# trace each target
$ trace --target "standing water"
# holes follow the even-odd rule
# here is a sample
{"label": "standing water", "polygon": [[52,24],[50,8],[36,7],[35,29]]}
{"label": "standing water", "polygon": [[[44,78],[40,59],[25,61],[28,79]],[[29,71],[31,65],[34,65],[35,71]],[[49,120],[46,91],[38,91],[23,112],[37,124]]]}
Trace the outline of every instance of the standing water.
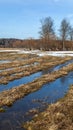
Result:
{"label": "standing water", "polygon": [[58,70],[64,66],[68,65],[69,64],[73,63],[73,60],[69,60],[71,61],[68,61],[62,64],[56,66],[50,69],[48,69],[34,73],[28,76],[23,77],[19,79],[12,81],[11,81],[7,84],[6,85],[0,84],[0,92],[2,92],[2,91],[10,89],[14,87],[17,87],[22,84],[26,84],[30,82],[31,82],[37,78],[41,77],[43,74],[47,74],[53,72],[51,71],[55,71]]}
{"label": "standing water", "polygon": [[15,102],[13,106],[9,108],[5,107],[6,111],[5,113],[0,113],[0,130],[22,130],[24,129],[20,126],[24,123],[23,122],[29,121],[28,120],[32,119],[33,115],[31,114],[27,114],[30,110],[35,108],[36,109],[40,111],[42,111],[44,109],[44,105],[46,107],[45,103],[46,104],[49,104],[57,102],[60,98],[64,97],[64,96],[68,91],[70,84],[73,84],[73,72],[71,72],[66,76],[62,77],[50,83],[48,83],[42,86],[43,87],[39,90],[30,94],[23,98]]}

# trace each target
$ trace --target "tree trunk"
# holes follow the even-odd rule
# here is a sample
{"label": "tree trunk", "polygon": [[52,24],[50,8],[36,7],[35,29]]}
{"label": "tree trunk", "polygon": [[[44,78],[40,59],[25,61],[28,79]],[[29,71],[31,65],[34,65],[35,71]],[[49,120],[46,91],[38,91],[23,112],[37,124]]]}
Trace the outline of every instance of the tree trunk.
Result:
{"label": "tree trunk", "polygon": [[63,52],[65,49],[65,41],[63,39]]}

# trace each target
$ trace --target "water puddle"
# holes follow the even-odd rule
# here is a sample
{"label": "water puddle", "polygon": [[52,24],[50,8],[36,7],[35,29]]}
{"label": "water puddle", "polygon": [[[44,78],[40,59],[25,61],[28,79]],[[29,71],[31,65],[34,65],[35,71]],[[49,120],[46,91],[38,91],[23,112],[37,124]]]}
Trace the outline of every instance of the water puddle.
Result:
{"label": "water puddle", "polygon": [[8,110],[4,113],[0,113],[0,130],[23,130],[23,128],[21,128],[21,124],[24,122],[29,120],[32,119],[33,115],[34,114],[25,114],[32,109],[39,109],[40,111],[44,108],[45,104],[48,104],[53,103],[57,101],[61,98],[64,97],[64,96],[67,92],[69,88],[69,85],[72,84],[73,84],[73,72],[70,72],[68,75],[58,79],[57,80],[50,83],[48,83],[45,85],[43,85],[41,89],[28,95],[25,97],[15,102],[13,106],[10,108],[5,108]]}
{"label": "water puddle", "polygon": [[10,60],[0,60],[0,64],[6,63],[10,63]]}
{"label": "water puddle", "polygon": [[[26,64],[22,66],[18,67],[20,68],[25,67],[23,68],[28,67],[32,66],[30,65],[35,66],[39,64],[39,62],[35,62],[32,64],[33,63],[29,64]],[[0,72],[7,71],[15,69],[15,67],[11,67],[13,68],[1,69]]]}
{"label": "water puddle", "polygon": [[59,65],[56,66],[50,69],[48,69],[41,71],[38,72],[30,75],[31,76],[26,76],[16,80],[12,81],[5,85],[1,84],[0,87],[0,92],[14,87],[17,87],[22,84],[26,84],[33,81],[35,79],[40,77],[44,74],[47,74],[53,72],[51,71],[55,71],[58,70],[64,66],[65,66],[73,62],[73,60],[69,61],[66,62],[66,63]]}
{"label": "water puddle", "polygon": [[42,74],[41,70],[40,72],[35,73],[29,76],[24,77],[20,79],[12,81],[5,85],[1,84],[0,87],[0,92],[4,90],[10,89],[10,88],[21,85],[21,84],[25,84],[30,82],[37,78],[39,78]]}

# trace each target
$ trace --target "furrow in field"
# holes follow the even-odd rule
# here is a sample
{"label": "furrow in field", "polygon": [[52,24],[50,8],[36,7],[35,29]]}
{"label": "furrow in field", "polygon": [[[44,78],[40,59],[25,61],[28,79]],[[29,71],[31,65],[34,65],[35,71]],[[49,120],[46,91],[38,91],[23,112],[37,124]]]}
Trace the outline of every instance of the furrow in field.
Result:
{"label": "furrow in field", "polygon": [[[57,65],[62,64],[71,59],[72,58],[67,57],[64,59],[62,59],[59,61],[52,62],[48,63],[49,62],[45,63],[40,64],[42,65],[39,64],[35,66],[31,66],[22,68],[18,70],[16,68],[16,72],[19,71],[17,72],[22,72],[20,73],[15,73],[15,74],[10,76],[10,75],[5,76],[7,77],[3,77],[0,81],[0,84],[6,84],[10,81],[12,81],[16,79],[20,79],[21,77],[28,76],[36,72],[41,71],[47,69],[48,69]],[[3,74],[7,75],[6,74],[8,74],[4,72],[5,73],[1,73]],[[12,70],[8,73],[12,72],[14,72]],[[2,76],[3,76],[3,75],[2,74]]]}
{"label": "furrow in field", "polygon": [[73,64],[69,64],[71,65],[68,65],[64,67],[57,71],[55,71],[49,74],[44,75],[41,77],[37,79],[36,79],[30,83],[24,85],[18,86],[20,87],[15,87],[9,90],[7,90],[3,92],[0,93],[0,106],[7,105],[12,105],[12,103],[16,101],[16,100],[21,98],[27,95],[28,94],[33,92],[36,91],[42,87],[42,85],[47,84],[45,83],[51,82],[55,80],[60,77],[67,75],[70,71],[73,71]]}

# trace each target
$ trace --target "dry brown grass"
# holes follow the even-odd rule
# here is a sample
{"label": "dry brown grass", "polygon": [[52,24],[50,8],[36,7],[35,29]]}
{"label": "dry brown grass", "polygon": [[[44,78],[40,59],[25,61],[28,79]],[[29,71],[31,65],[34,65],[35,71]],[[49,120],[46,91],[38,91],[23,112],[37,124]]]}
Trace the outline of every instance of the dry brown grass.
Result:
{"label": "dry brown grass", "polygon": [[26,122],[23,126],[25,128],[27,129],[25,130],[73,130],[73,86],[71,86],[69,91],[67,95],[61,100],[54,104],[49,105],[47,109],[43,112],[36,115],[30,122]]}
{"label": "dry brown grass", "polygon": [[20,60],[29,59],[33,57],[39,57],[35,54],[20,54],[13,52],[12,53],[8,52],[0,52],[0,60],[11,60],[9,61],[18,60],[22,59]]}
{"label": "dry brown grass", "polygon": [[5,111],[5,109],[1,107],[0,109],[0,113],[6,112]]}
{"label": "dry brown grass", "polygon": [[73,71],[73,64],[69,64],[71,65],[66,65],[68,66],[64,67],[61,69],[57,71],[53,72],[49,74],[44,75],[41,77],[37,79],[36,79],[32,82],[24,85],[24,84],[20,86],[12,88],[12,89],[4,91],[0,93],[0,106],[7,105],[12,105],[14,101],[15,102],[18,98],[19,99],[27,95],[28,94],[33,92],[36,91],[42,87],[42,85],[43,85],[49,82],[56,80],[58,78],[68,74],[68,72]]}
{"label": "dry brown grass", "polygon": [[[41,57],[41,58],[37,56],[32,55],[31,58],[26,58],[26,61],[25,59],[21,61],[22,60],[14,60],[13,62],[0,64],[0,69],[3,70],[1,69],[6,69],[10,68],[23,66],[29,64],[31,64],[35,62],[40,62],[41,64],[44,60],[45,63],[48,59],[48,61],[55,60],[56,60],[56,57],[46,56]],[[20,55],[19,58],[21,58]],[[60,59],[62,58],[57,58]],[[10,54],[9,53],[9,55],[10,55]],[[27,56],[28,56],[28,55],[27,54]],[[7,58],[7,60],[8,60],[8,59]]]}
{"label": "dry brown grass", "polygon": [[34,58],[36,57],[32,58],[34,57],[30,58],[29,61],[27,57],[26,61],[24,58],[21,62],[21,60],[15,60],[9,63],[6,63],[0,64],[0,69],[3,70],[1,69],[6,69],[16,67],[23,66],[27,64],[31,64],[32,63],[37,62],[38,58],[39,57]]}
{"label": "dry brown grass", "polygon": [[[37,66],[31,65],[27,67],[24,67],[20,68],[22,67],[17,67],[14,69],[8,71],[4,71],[0,73],[0,76],[6,76],[4,77],[0,80],[0,84],[6,84],[10,81],[12,81],[16,79],[18,79],[22,77],[27,76],[36,72],[41,71],[47,69],[48,69],[55,66],[63,63],[69,60],[71,60],[71,57],[61,58],[57,58],[56,56],[54,60],[54,57],[50,62],[46,61],[47,58],[49,57],[45,57],[45,60],[44,57],[41,58],[36,60],[39,61],[39,64],[35,65]],[[44,61],[44,63],[40,63],[43,61]],[[34,62],[33,60],[31,63]],[[12,75],[13,74],[15,75]]]}

